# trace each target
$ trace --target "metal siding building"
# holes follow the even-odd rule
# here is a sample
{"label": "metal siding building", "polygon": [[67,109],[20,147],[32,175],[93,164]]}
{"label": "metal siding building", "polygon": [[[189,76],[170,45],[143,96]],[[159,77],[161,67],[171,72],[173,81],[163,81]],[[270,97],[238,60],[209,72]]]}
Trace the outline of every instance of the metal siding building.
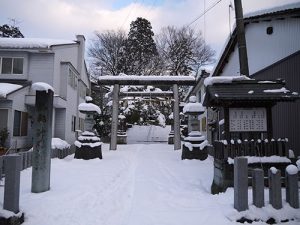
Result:
{"label": "metal siding building", "polygon": [[[287,137],[289,140],[289,147],[294,151],[297,156],[300,156],[300,138],[299,134],[300,122],[300,104],[299,100],[295,103],[280,103],[275,106],[272,111],[273,115],[273,125],[274,137]],[[300,94],[300,50],[294,54],[272,65],[271,65],[264,69],[253,74],[254,78],[259,79],[272,79],[283,78],[286,82],[287,87],[291,90],[296,91]]]}

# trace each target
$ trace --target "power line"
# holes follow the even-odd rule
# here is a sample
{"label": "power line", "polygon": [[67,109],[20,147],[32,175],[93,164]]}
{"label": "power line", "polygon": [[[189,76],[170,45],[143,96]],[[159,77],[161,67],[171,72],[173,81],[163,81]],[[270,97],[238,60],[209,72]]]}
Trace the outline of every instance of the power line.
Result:
{"label": "power line", "polygon": [[128,17],[129,17],[133,10],[133,7],[134,9],[138,0],[134,0],[133,4],[129,12],[126,17],[121,26],[121,30],[122,29],[124,25],[127,21]]}
{"label": "power line", "polygon": [[196,18],[191,22],[187,25],[187,27],[191,26],[191,25],[203,16],[212,9],[223,0],[219,0],[216,2],[207,9]]}

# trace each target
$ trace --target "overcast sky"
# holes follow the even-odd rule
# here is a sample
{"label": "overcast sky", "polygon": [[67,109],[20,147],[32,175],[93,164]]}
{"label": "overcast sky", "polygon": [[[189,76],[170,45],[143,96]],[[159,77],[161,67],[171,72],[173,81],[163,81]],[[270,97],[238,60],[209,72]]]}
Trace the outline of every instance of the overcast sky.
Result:
{"label": "overcast sky", "polygon": [[[130,22],[134,20],[138,17],[143,17],[147,19],[151,22],[154,32],[158,33],[161,28],[168,25],[181,26],[186,26],[202,14],[206,8],[207,10],[219,0],[0,0],[0,24],[10,23],[10,19],[16,19],[16,25],[20,27],[21,32],[27,37],[69,39],[74,39],[76,34],[84,34],[87,41],[92,40],[94,31],[101,31],[109,29],[116,29],[121,28],[127,31],[129,30]],[[216,52],[217,58],[230,31],[229,23],[234,24],[234,11],[229,10],[229,5],[231,1],[233,5],[234,0],[222,0],[220,3],[191,25],[194,29],[202,31],[206,41]],[[299,2],[300,0],[242,0],[244,14],[250,12],[290,3]]]}

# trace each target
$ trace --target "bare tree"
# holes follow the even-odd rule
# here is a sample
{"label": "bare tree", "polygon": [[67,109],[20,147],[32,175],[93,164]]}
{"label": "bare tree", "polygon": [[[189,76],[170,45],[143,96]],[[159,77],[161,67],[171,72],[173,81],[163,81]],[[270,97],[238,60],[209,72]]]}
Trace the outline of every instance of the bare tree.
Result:
{"label": "bare tree", "polygon": [[107,75],[117,75],[122,72],[123,72],[125,52],[124,51],[126,40],[126,36],[125,32],[121,30],[117,31],[112,31],[108,30],[102,33],[96,32],[95,34],[96,38],[93,40],[91,45],[88,50],[88,54],[91,59],[91,71],[94,76],[100,76],[104,74]]}
{"label": "bare tree", "polygon": [[159,53],[164,60],[165,68],[165,73],[172,75],[188,75],[192,73],[197,74],[201,67],[214,62],[213,57],[215,53],[208,45],[206,45],[202,37],[201,33],[196,33],[193,29],[184,27],[179,29],[177,28],[168,26],[162,29],[161,33],[157,36],[156,40],[157,46]]}

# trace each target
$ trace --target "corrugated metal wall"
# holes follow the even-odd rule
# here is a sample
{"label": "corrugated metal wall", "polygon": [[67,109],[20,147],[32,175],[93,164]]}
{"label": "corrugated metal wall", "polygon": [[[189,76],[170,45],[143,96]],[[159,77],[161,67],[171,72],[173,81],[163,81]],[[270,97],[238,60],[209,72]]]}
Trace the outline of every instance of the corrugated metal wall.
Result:
{"label": "corrugated metal wall", "polygon": [[[289,145],[290,149],[293,149],[296,155],[300,157],[300,99],[294,103],[284,103],[280,102],[274,107],[272,111],[273,117],[273,125],[274,137],[278,138],[281,137],[287,137],[289,140]],[[300,51],[268,67],[263,70],[259,71],[254,75],[256,79],[273,79],[282,78],[286,80],[286,85],[289,90],[294,91],[300,93]]]}

